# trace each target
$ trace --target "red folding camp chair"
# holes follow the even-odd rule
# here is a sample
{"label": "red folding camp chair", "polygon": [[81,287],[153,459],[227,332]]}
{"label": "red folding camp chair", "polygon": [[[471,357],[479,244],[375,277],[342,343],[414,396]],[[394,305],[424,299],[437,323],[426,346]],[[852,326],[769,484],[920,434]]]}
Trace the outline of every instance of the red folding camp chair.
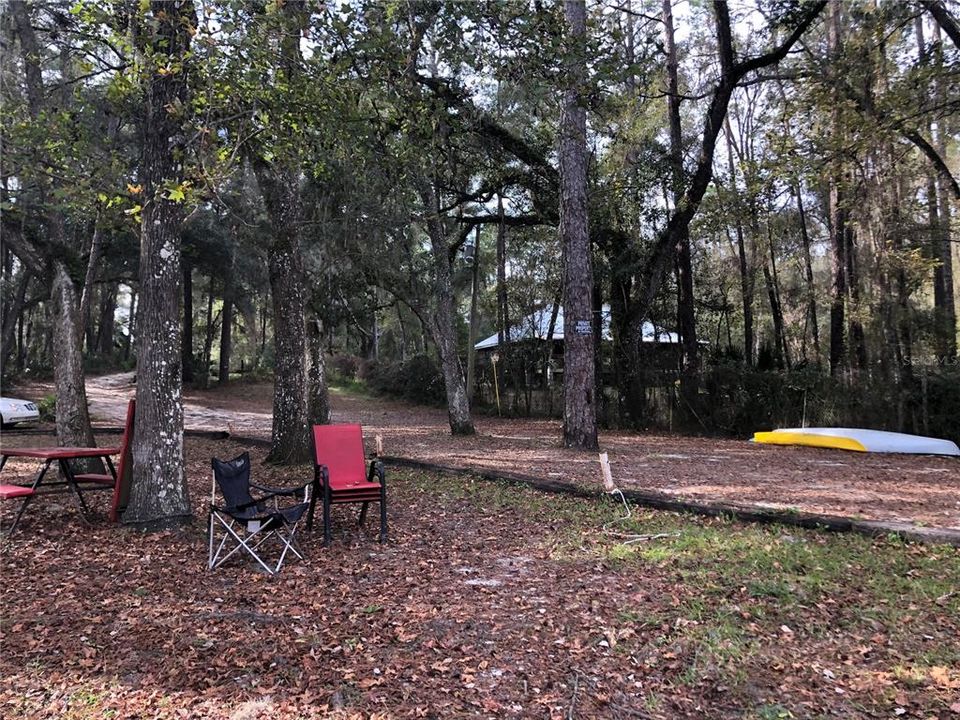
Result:
{"label": "red folding camp chair", "polygon": [[[380,502],[380,527],[379,542],[387,541],[387,511],[385,475],[382,463],[377,458],[371,461],[368,470],[365,464],[362,430],[360,424],[341,424],[337,425],[314,425],[312,431],[315,465],[314,484],[323,503],[324,545],[329,545],[331,537],[330,511],[333,504],[362,503],[358,521],[359,526],[365,522],[368,505],[372,502]],[[308,519],[308,528],[312,527],[314,508],[312,503]]]}

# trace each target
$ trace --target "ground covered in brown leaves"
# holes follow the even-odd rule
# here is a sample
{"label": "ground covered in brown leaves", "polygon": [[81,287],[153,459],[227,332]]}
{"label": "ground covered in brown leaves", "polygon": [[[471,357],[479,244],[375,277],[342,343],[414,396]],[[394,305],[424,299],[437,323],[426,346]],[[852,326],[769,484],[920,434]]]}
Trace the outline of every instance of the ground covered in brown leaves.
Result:
{"label": "ground covered in brown leaves", "polygon": [[[614,504],[544,494],[528,489],[455,477],[396,472],[389,474],[391,542],[383,547],[353,526],[348,508],[335,508],[334,545],[324,550],[315,535],[305,535],[306,562],[291,561],[278,577],[268,577],[242,561],[212,573],[207,571],[204,514],[209,488],[209,457],[234,455],[237,443],[187,440],[188,473],[197,522],[191,529],[146,535],[105,523],[107,493],[96,500],[100,518],[85,526],[69,496],[40,498],[13,539],[2,542],[0,716],[7,718],[401,718],[502,717],[533,718],[960,718],[960,550],[635,510],[628,521]],[[307,481],[310,468],[279,470],[259,464],[263,452],[254,449],[256,479],[269,483]],[[30,466],[13,465],[4,479],[27,478]],[[4,503],[2,519],[8,525],[13,503]]]}
{"label": "ground covered in brown leaves", "polygon": [[[609,453],[615,482],[621,487],[662,493],[674,499],[721,503],[960,529],[960,458],[856,453],[824,449],[760,446],[741,440],[650,433],[602,432],[601,449]],[[560,450],[561,424],[556,420],[476,417],[477,436],[451,438],[445,410],[406,404],[333,389],[332,399],[334,422],[362,422],[369,439],[375,434],[383,436],[385,454],[466,469],[519,473],[575,485],[599,486],[600,476],[596,454]],[[233,434],[270,438],[272,385],[235,382],[224,388],[185,394],[185,420],[188,428],[229,431]],[[133,395],[132,373],[88,378],[91,411],[97,419],[122,425],[127,398]],[[27,398],[37,399],[51,388],[35,386],[23,389]]]}

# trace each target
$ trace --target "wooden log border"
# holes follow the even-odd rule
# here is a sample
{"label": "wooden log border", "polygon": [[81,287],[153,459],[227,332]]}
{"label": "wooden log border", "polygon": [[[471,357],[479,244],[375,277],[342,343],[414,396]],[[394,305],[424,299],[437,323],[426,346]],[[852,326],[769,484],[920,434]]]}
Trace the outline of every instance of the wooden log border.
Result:
{"label": "wooden log border", "polygon": [[[921,526],[898,521],[862,520],[843,516],[764,508],[748,504],[700,501],[679,499],[665,493],[633,489],[622,489],[624,496],[637,505],[661,510],[713,517],[729,517],[740,521],[782,525],[835,532],[849,532],[871,537],[895,536],[906,541],[948,545],[960,548],[960,530],[945,527]],[[494,471],[435,463],[397,456],[384,456],[380,459],[390,467],[415,469],[453,475],[469,475],[486,481],[513,484],[529,487],[545,492],[595,500],[603,498],[607,495],[599,490],[547,478],[506,471]],[[259,447],[270,447],[271,441],[265,438],[232,435],[224,431],[185,430],[184,436],[220,440],[226,440]],[[94,433],[122,433],[122,428],[94,428]]]}
{"label": "wooden log border", "polygon": [[[778,524],[809,529],[837,532],[850,532],[872,537],[895,536],[907,541],[949,545],[960,548],[960,530],[945,527],[919,526],[906,522],[893,521],[863,520],[842,516],[765,508],[747,504],[685,500],[660,492],[623,488],[622,492],[628,500],[640,506],[669,511],[694,514],[712,517],[729,517],[737,520],[767,524]],[[604,497],[606,493],[555,480],[518,473],[451,466],[394,456],[383,456],[382,460],[389,466],[440,472],[446,474],[467,474],[487,481],[512,483],[534,488],[546,492],[593,499]]]}

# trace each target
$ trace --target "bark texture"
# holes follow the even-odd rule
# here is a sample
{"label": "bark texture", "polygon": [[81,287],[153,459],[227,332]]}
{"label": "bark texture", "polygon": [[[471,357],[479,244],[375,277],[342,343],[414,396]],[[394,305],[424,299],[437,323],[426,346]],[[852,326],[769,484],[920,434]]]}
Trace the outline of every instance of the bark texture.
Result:
{"label": "bark texture", "polygon": [[99,353],[103,356],[112,356],[114,349],[115,318],[117,293],[117,284],[107,284],[102,287],[101,291],[97,337],[96,346]]}
{"label": "bark texture", "polygon": [[470,412],[466,386],[456,341],[454,293],[451,275],[451,259],[450,246],[437,210],[438,204],[434,189],[426,181],[420,181],[418,190],[427,214],[426,227],[431,244],[432,266],[432,284],[433,314],[429,320],[429,329],[437,347],[444,379],[450,428],[453,435],[471,435],[475,433]]}
{"label": "bark texture", "polygon": [[223,290],[220,335],[220,349],[218,365],[218,385],[223,386],[229,382],[229,377],[232,349],[232,336],[234,305],[234,272],[235,244],[230,249],[230,267],[223,279]]}
{"label": "bark texture", "polygon": [[[957,358],[957,326],[958,310],[954,282],[953,239],[953,206],[954,198],[949,184],[942,174],[938,178],[938,201],[939,213],[936,237],[936,257],[941,262],[935,272],[935,293],[939,288],[940,302],[935,296],[935,306],[938,335],[938,351],[946,360]],[[953,118],[946,116],[938,121],[935,145],[940,157],[947,158],[947,145]],[[943,45],[939,24],[934,31],[937,67],[943,69]],[[936,92],[939,101],[946,104],[948,92],[945,81],[937,82]],[[960,34],[954,36],[954,42],[959,45]],[[938,17],[938,23],[944,25],[944,17]],[[955,22],[952,27],[957,28]]]}
{"label": "bark texture", "polygon": [[325,373],[324,346],[324,337],[320,319],[314,319],[308,323],[309,369],[308,377],[309,381],[308,418],[310,425],[317,424],[328,424],[331,420],[331,411]]}
{"label": "bark texture", "polygon": [[192,264],[184,258],[182,263],[183,275],[183,310],[182,355],[182,373],[184,382],[194,382],[193,355],[193,297]]}
{"label": "bark texture", "polygon": [[95,446],[88,410],[82,362],[79,304],[75,285],[63,263],[54,261],[51,298],[54,312],[54,342],[55,352],[54,375],[56,391],[56,428],[58,444],[68,446]]}
{"label": "bark texture", "polygon": [[[831,292],[829,358],[831,373],[835,375],[844,367],[846,358],[845,315],[847,290],[846,283],[846,211],[842,194],[843,175],[839,160],[835,160],[829,182],[829,223],[830,243],[832,254],[832,273],[833,279]],[[831,3],[827,27],[828,54],[833,58],[841,52],[840,41],[840,7],[838,3]],[[839,104],[835,102],[831,120],[834,137],[839,139],[842,133]]]}
{"label": "bark texture", "polygon": [[811,242],[808,231],[807,220],[802,198],[802,192],[799,183],[793,186],[793,190],[797,204],[799,216],[804,265],[805,292],[807,301],[808,322],[810,327],[815,361],[818,366],[821,362],[821,355],[818,314],[811,248]]}
{"label": "bark texture", "polygon": [[16,336],[17,327],[22,327],[22,322],[26,293],[31,280],[31,274],[26,268],[22,268],[17,279],[16,285],[11,302],[4,304],[3,311],[2,336],[0,336],[0,378],[4,375],[14,351],[17,347]]}
{"label": "bark texture", "polygon": [[306,462],[310,455],[308,427],[307,380],[307,355],[303,267],[298,229],[301,210],[299,172],[291,167],[274,167],[259,159],[254,159],[253,166],[266,207],[274,226],[274,235],[267,252],[274,323],[275,367],[272,440],[268,461],[283,464]]}
{"label": "bark texture", "polygon": [[[196,23],[193,0],[152,0],[144,30],[148,35],[150,56],[144,112],[142,174],[145,201],[142,213],[140,260],[140,297],[136,327],[137,379],[137,407],[132,448],[133,480],[128,506],[122,521],[151,529],[188,522],[191,512],[184,471],[180,306],[181,261],[180,230],[186,213],[183,205],[167,198],[166,188],[183,180],[182,158],[187,140],[181,122],[168,109],[189,104],[185,56],[190,49],[191,32]],[[161,65],[168,67],[173,64],[181,65],[179,72],[157,72]]]}
{"label": "bark texture", "polygon": [[[298,153],[286,152],[283,160],[271,161],[264,148],[251,148],[248,152],[266,208],[274,228],[274,235],[267,250],[274,323],[275,363],[272,444],[267,460],[279,464],[303,463],[311,456],[308,421],[308,354],[305,318],[305,294],[300,232],[302,220],[301,169]],[[302,59],[299,42],[308,20],[306,3],[301,0],[288,0],[278,6],[283,16],[282,31],[277,40],[276,72],[278,80],[292,84],[302,80]],[[321,373],[317,381],[325,381]]]}
{"label": "bark texture", "polygon": [[[680,332],[682,355],[682,372],[681,393],[688,407],[694,408],[698,396],[699,358],[695,316],[693,275],[689,226],[683,226],[677,232],[676,262],[678,281],[678,325]],[[675,210],[682,200],[684,180],[682,135],[679,88],[678,61],[673,22],[672,7],[673,0],[663,0],[662,7],[665,47],[667,58],[667,104],[670,135],[671,185],[671,199]]]}
{"label": "bark texture", "polygon": [[[70,275],[66,259],[75,257],[75,250],[66,244],[65,219],[56,209],[45,208],[43,221],[46,244],[42,249],[34,246],[19,233],[4,233],[4,240],[37,277],[49,277],[51,284],[51,303],[54,314],[54,338],[56,351],[53,355],[54,374],[57,400],[57,432],[59,445],[95,445],[87,409],[82,354],[82,331],[79,295],[75,281]],[[15,0],[8,5],[20,44],[26,84],[26,96],[28,111],[33,122],[41,122],[47,100],[40,63],[42,52],[32,25],[28,6],[20,0]],[[42,206],[59,189],[57,180],[42,176],[38,181],[38,193]],[[48,160],[38,151],[38,165],[48,164]]]}
{"label": "bark texture", "polygon": [[564,13],[567,25],[569,64],[565,74],[570,84],[564,93],[560,130],[560,232],[564,269],[564,446],[588,450],[598,448],[596,413],[594,350],[591,298],[593,287],[593,273],[588,224],[587,188],[586,114],[580,87],[585,75],[586,8],[584,0],[564,0]]}

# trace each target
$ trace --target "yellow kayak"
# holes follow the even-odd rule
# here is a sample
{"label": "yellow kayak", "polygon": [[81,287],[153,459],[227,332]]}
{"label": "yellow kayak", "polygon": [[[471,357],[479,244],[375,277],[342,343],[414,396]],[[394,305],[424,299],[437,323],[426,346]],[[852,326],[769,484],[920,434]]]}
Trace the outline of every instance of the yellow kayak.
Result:
{"label": "yellow kayak", "polygon": [[838,449],[861,452],[897,453],[960,456],[960,449],[957,444],[949,440],[892,432],[851,428],[791,428],[755,433],[752,441],[763,444],[788,445]]}

